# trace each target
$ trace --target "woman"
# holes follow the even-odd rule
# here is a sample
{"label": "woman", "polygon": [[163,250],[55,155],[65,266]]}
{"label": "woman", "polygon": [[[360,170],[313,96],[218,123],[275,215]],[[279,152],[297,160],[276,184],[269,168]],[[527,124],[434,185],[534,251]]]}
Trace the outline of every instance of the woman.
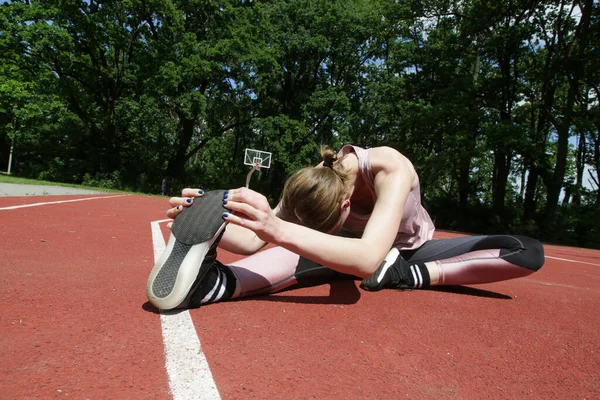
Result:
{"label": "woman", "polygon": [[[279,205],[273,211],[264,196],[245,188],[223,191],[223,218],[228,228],[221,234],[224,224],[209,229],[215,241],[204,242],[206,258],[195,263],[200,267],[172,267],[168,275],[174,276],[168,284],[170,291],[178,281],[177,299],[169,302],[162,301],[150,288],[157,274],[166,269],[159,261],[150,277],[148,291],[150,300],[161,308],[198,307],[202,304],[260,294],[273,293],[297,284],[305,286],[342,278],[362,278],[361,287],[366,290],[422,288],[439,285],[481,284],[526,276],[538,270],[544,263],[543,246],[535,239],[512,235],[468,237],[444,240],[432,240],[434,226],[428,214],[421,204],[419,178],[411,162],[393,148],[381,147],[366,150],[356,146],[344,146],[337,154],[328,149],[321,149],[323,162],[313,168],[306,168],[297,172],[286,182]],[[184,189],[180,198],[172,198],[167,217],[174,218],[203,194],[202,190]],[[226,267],[214,260],[215,244],[226,250],[251,256]],[[279,246],[256,254],[268,242]]]}

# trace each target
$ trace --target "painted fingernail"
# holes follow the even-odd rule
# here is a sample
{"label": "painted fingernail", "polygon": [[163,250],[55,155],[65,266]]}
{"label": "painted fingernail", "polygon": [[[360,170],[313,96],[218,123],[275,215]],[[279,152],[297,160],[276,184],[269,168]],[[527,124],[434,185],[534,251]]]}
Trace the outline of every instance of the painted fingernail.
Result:
{"label": "painted fingernail", "polygon": [[178,211],[182,209],[182,206],[177,206],[176,209]]}
{"label": "painted fingernail", "polygon": [[228,198],[228,196],[226,193],[223,198],[226,199]]}
{"label": "painted fingernail", "polygon": [[187,199],[186,202],[188,203],[192,203],[192,199]]}
{"label": "painted fingernail", "polygon": [[200,195],[204,194],[204,191],[200,189],[199,191],[198,189],[198,194]]}
{"label": "painted fingernail", "polygon": [[229,191],[230,190],[225,190],[224,192],[224,196],[227,196]]}
{"label": "painted fingernail", "polygon": [[227,204],[227,200],[224,200],[223,203],[223,205],[226,205]]}
{"label": "painted fingernail", "polygon": [[229,217],[229,213],[223,213],[223,218],[228,218]]}

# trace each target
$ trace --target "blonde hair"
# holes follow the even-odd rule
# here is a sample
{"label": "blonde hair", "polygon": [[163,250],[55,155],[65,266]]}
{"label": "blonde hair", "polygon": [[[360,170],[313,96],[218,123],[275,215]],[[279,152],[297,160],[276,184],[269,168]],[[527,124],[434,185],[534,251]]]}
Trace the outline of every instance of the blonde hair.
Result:
{"label": "blonde hair", "polygon": [[319,168],[304,168],[293,174],[286,182],[282,193],[278,215],[282,220],[302,225],[323,232],[329,232],[339,223],[341,215],[341,205],[346,196],[345,182],[348,178],[348,174],[343,168],[335,152],[327,147],[322,146],[320,151],[324,166]]}

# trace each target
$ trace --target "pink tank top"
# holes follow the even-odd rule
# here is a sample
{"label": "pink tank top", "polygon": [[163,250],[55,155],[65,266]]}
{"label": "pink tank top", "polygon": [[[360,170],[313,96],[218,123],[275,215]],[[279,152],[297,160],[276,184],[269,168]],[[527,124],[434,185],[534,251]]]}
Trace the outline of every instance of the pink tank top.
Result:
{"label": "pink tank top", "polygon": [[[419,247],[427,241],[432,239],[435,228],[433,223],[428,213],[421,204],[419,179],[413,188],[412,187],[407,200],[398,233],[394,242],[394,247],[401,249],[414,249]],[[374,187],[374,177],[370,161],[370,153],[368,149],[364,149],[356,146],[346,145],[338,152],[338,157],[342,157],[350,152],[354,152],[357,156],[359,165],[359,170],[362,178],[371,193],[374,203],[376,199],[376,195]],[[356,234],[362,234],[371,215],[363,215],[357,214],[351,211],[343,227],[347,230]]]}

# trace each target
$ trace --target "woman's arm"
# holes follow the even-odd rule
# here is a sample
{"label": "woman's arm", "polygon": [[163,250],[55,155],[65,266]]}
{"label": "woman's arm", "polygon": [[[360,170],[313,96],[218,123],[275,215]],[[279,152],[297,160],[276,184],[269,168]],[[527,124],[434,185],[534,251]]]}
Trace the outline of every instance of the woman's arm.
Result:
{"label": "woman's arm", "polygon": [[226,208],[244,213],[248,218],[230,215],[225,218],[233,224],[244,226],[256,233],[258,237],[266,241],[275,243],[293,252],[337,271],[362,277],[368,277],[376,270],[392,246],[398,231],[404,210],[404,206],[413,183],[414,171],[408,160],[395,150],[387,148],[372,149],[371,159],[375,175],[375,189],[377,197],[372,213],[361,239],[346,238],[323,233],[279,219],[270,209],[264,196],[244,188],[233,191],[233,201],[229,201]]}
{"label": "woman's arm", "polygon": [[[218,247],[236,254],[245,255],[252,255],[262,248],[267,245],[268,242],[260,239],[254,231],[235,224],[228,224],[225,232],[219,243]],[[276,215],[280,207],[278,203],[276,208],[271,211]]]}
{"label": "woman's arm", "polygon": [[236,254],[245,255],[250,255],[255,253],[268,243],[259,238],[256,233],[255,233],[249,229],[233,224],[228,224],[224,233],[219,243],[218,247],[222,249]]}

